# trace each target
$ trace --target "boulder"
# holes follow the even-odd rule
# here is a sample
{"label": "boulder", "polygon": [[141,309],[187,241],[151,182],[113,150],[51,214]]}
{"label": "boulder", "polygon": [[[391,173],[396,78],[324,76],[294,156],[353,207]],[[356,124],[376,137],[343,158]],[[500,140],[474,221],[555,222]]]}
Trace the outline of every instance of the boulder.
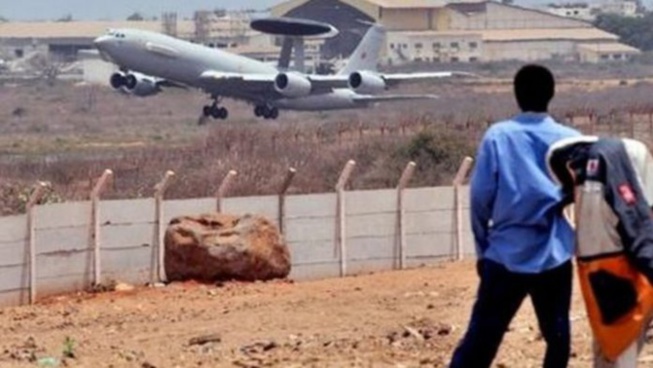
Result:
{"label": "boulder", "polygon": [[225,214],[213,213],[196,216],[182,216],[171,220],[165,234],[165,264],[167,276],[170,281],[178,281],[192,279],[208,282],[223,280],[242,280],[246,281],[265,280],[288,277],[291,267],[289,251],[278,229],[272,222],[261,216],[247,215],[241,217]]}

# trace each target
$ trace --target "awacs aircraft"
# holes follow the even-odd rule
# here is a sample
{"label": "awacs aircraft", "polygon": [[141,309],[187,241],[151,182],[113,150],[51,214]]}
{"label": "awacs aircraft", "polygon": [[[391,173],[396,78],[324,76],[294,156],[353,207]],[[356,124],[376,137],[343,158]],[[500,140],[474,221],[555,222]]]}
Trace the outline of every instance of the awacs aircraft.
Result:
{"label": "awacs aircraft", "polygon": [[199,88],[210,95],[213,103],[203,107],[203,116],[224,119],[228,117],[228,110],[220,105],[222,98],[245,100],[255,106],[254,115],[268,119],[277,119],[280,109],[316,111],[367,107],[373,103],[398,100],[427,99],[436,97],[431,95],[398,95],[378,94],[402,82],[453,76],[453,72],[440,72],[397,74],[383,74],[376,71],[377,60],[385,37],[385,29],[378,25],[372,25],[367,32],[343,69],[334,75],[316,75],[284,70],[257,60],[182,40],[158,33],[132,29],[115,29],[95,39],[94,43],[103,58],[118,65],[121,70],[111,76],[110,83],[113,88],[126,90],[141,96],[156,94],[165,86],[185,86]]}

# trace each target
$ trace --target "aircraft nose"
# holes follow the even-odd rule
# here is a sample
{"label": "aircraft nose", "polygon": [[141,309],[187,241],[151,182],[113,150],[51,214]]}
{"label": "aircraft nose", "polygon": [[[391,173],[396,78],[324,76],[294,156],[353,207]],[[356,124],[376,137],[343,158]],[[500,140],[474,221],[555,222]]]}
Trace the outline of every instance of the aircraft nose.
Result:
{"label": "aircraft nose", "polygon": [[113,37],[106,35],[104,35],[97,38],[93,41],[94,44],[98,49],[102,49],[112,43],[113,39]]}

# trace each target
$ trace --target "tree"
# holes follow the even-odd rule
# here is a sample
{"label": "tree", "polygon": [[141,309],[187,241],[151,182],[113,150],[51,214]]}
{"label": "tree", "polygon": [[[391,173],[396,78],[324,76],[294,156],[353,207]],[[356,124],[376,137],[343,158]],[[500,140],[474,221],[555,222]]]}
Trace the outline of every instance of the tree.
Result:
{"label": "tree", "polygon": [[134,13],[127,17],[126,20],[129,21],[142,21],[145,19],[143,15],[139,12],[134,12]]}
{"label": "tree", "polygon": [[628,17],[615,14],[599,14],[594,21],[594,26],[605,31],[618,35],[622,42],[645,51],[653,50],[653,13],[647,13],[641,17]]}
{"label": "tree", "polygon": [[61,17],[62,18],[57,19],[57,22],[69,22],[73,21],[73,17],[72,14],[68,14]]}

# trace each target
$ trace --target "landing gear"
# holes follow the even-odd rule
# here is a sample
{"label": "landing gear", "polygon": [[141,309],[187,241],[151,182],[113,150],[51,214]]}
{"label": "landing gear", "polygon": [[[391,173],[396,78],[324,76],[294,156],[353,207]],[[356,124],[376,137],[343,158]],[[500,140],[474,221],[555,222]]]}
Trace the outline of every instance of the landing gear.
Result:
{"label": "landing gear", "polygon": [[215,119],[220,119],[224,120],[228,118],[229,114],[227,108],[218,106],[219,100],[218,98],[214,98],[213,104],[204,106],[202,112],[203,118],[211,117]]}
{"label": "landing gear", "polygon": [[271,107],[267,105],[257,105],[254,110],[254,113],[256,117],[262,117],[266,119],[271,119],[273,120],[278,118],[279,114],[279,110],[275,107]]}

